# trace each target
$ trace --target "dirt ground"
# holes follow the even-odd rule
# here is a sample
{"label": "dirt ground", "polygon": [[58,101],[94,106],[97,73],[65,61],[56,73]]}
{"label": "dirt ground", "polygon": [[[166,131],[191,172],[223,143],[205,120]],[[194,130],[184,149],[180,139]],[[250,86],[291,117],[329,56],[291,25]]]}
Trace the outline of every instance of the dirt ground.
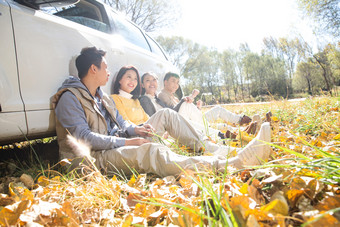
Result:
{"label": "dirt ground", "polygon": [[28,170],[28,169],[38,165],[40,162],[47,166],[48,165],[52,166],[54,164],[58,162],[59,158],[58,149],[59,149],[56,137],[51,138],[34,140],[0,146],[0,177],[13,176],[17,176]]}

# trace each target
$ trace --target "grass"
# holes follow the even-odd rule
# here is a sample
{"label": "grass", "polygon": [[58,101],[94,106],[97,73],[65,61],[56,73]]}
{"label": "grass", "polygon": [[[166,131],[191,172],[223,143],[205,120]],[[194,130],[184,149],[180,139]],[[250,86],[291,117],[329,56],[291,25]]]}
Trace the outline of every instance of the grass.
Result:
{"label": "grass", "polygon": [[[56,203],[60,207],[53,209],[45,218],[35,221],[44,225],[71,225],[90,224],[120,226],[170,225],[189,226],[242,226],[246,225],[279,226],[289,225],[296,226],[303,224],[304,226],[339,225],[340,201],[339,197],[340,177],[340,117],[340,98],[321,97],[309,99],[297,103],[285,101],[274,101],[267,104],[240,106],[226,106],[228,110],[249,115],[258,114],[264,116],[267,111],[273,112],[272,133],[272,158],[264,165],[238,171],[230,167],[226,168],[224,173],[218,173],[208,169],[204,171],[185,171],[178,177],[159,178],[150,174],[141,174],[131,168],[131,175],[106,176],[95,170],[82,175],[75,171],[68,173],[56,171],[52,167],[36,165],[35,172],[37,185],[33,191],[35,195],[31,202],[44,201],[50,204]],[[167,144],[171,144],[175,152],[186,154],[185,147],[172,141],[163,141]],[[276,192],[282,192],[283,197],[272,197]],[[307,216],[309,211],[315,211],[317,215]],[[1,209],[0,214],[0,224],[2,215],[6,210]],[[288,204],[288,210],[283,209],[283,204]],[[26,213],[34,212],[27,208]]]}

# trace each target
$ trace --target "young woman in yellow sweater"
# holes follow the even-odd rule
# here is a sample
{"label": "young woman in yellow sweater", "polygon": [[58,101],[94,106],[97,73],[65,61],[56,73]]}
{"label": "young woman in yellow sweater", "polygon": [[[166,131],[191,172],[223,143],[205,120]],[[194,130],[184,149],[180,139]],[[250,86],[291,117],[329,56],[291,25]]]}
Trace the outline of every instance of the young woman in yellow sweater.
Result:
{"label": "young woman in yellow sweater", "polygon": [[129,65],[130,66],[125,66],[120,69],[117,75],[117,77],[113,86],[113,93],[112,98],[113,98],[117,108],[123,119],[135,124],[138,125],[145,123],[149,118],[149,116],[145,112],[140,103],[138,99],[141,93],[141,83],[139,74],[137,69],[133,66]]}

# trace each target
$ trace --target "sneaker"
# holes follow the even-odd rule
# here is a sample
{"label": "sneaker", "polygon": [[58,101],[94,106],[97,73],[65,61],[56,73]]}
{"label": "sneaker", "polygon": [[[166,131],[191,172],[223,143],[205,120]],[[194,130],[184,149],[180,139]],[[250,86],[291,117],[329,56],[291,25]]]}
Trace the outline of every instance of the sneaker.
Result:
{"label": "sneaker", "polygon": [[270,154],[270,146],[260,141],[270,142],[271,140],[271,132],[270,125],[267,121],[261,125],[261,126],[260,130],[257,136],[241,150],[238,154],[238,156],[243,163],[243,165],[257,165],[261,164],[262,161],[268,159]]}
{"label": "sneaker", "polygon": [[252,121],[246,128],[244,131],[249,134],[251,134],[255,135],[258,123],[256,122],[258,121]]}
{"label": "sneaker", "polygon": [[246,115],[243,115],[240,120],[239,123],[241,125],[250,123],[252,120],[251,118]]}
{"label": "sneaker", "polygon": [[225,138],[236,139],[237,134],[234,133],[229,130],[227,130],[225,134]]}
{"label": "sneaker", "polygon": [[271,111],[270,111],[266,113],[266,122],[267,122],[271,123],[271,119],[272,115]]}
{"label": "sneaker", "polygon": [[225,139],[225,134],[219,131],[218,134],[218,135],[221,139]]}

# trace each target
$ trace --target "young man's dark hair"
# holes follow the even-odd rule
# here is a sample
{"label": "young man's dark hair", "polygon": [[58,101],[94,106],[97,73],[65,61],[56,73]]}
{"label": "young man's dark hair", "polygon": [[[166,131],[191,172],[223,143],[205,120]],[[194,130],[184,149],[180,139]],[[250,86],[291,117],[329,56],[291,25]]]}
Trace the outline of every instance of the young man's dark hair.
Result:
{"label": "young man's dark hair", "polygon": [[78,75],[79,79],[82,79],[87,73],[92,64],[93,64],[99,68],[100,70],[102,59],[106,53],[105,51],[98,49],[95,47],[86,47],[81,50],[81,54],[77,57],[75,63],[76,63],[76,67],[78,71]]}
{"label": "young man's dark hair", "polygon": [[164,78],[163,81],[165,81],[169,80],[170,76],[171,77],[179,78],[179,75],[175,73],[171,72],[167,72],[169,73],[166,73]]}
{"label": "young man's dark hair", "polygon": [[137,75],[137,83],[138,81],[136,88],[131,92],[132,98],[133,99],[137,99],[141,94],[141,82],[140,78],[139,73],[136,67],[131,65],[126,65],[128,66],[123,66],[119,71],[113,85],[113,94],[119,94],[120,87],[120,83],[119,83],[122,78],[128,70],[133,70]]}

